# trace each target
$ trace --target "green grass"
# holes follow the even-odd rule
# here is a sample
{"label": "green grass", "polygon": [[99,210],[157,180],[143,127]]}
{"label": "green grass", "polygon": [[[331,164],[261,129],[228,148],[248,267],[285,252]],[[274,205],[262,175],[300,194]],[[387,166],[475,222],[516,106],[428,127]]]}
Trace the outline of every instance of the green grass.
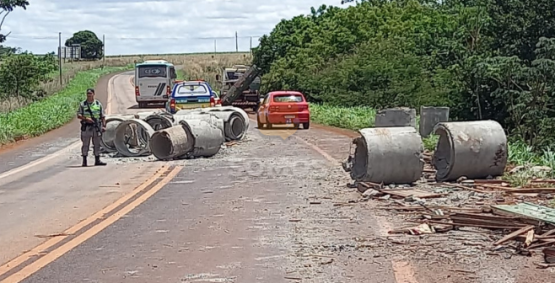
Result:
{"label": "green grass", "polygon": [[[326,105],[310,104],[311,116],[311,120],[316,123],[354,130],[358,130],[364,128],[373,127],[376,110],[369,107],[341,107]],[[555,151],[547,150],[540,153],[535,152],[532,148],[522,143],[509,143],[509,148],[508,159],[510,164],[516,166],[547,166],[555,169]],[[423,139],[424,147],[429,150],[434,150],[438,140],[438,136],[431,136],[428,138]]]}
{"label": "green grass", "polygon": [[25,138],[37,136],[59,127],[71,121],[75,116],[80,101],[85,98],[85,92],[87,88],[95,87],[98,79],[102,76],[110,73],[132,69],[132,65],[122,67],[107,67],[103,69],[94,69],[78,73],[61,91],[38,102],[26,106],[9,113],[0,113],[0,145],[2,145]]}
{"label": "green grass", "polygon": [[376,114],[376,110],[368,107],[354,107],[350,108],[325,105],[310,104],[311,120],[316,123],[331,126],[353,130],[358,130],[363,128],[372,127],[374,124],[374,119]]}

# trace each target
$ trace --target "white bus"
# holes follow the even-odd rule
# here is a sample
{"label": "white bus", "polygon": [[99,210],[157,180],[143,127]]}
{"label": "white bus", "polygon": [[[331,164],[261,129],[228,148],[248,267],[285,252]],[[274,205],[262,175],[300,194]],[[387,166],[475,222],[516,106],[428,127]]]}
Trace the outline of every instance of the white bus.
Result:
{"label": "white bus", "polygon": [[135,79],[134,77],[136,101],[138,102],[140,108],[146,107],[148,103],[166,103],[170,95],[177,76],[175,66],[171,63],[164,60],[148,60],[135,65]]}

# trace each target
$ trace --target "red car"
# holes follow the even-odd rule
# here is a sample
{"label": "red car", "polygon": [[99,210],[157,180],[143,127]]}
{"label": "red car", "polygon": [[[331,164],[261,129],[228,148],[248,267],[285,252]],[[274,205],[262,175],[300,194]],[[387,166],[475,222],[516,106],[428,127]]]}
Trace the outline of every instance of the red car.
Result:
{"label": "red car", "polygon": [[309,129],[310,123],[310,112],[308,103],[303,94],[297,91],[274,91],[265,95],[265,96],[257,112],[257,118],[258,128],[261,129],[265,125],[269,128],[276,124],[292,124],[298,129],[301,123],[304,129]]}

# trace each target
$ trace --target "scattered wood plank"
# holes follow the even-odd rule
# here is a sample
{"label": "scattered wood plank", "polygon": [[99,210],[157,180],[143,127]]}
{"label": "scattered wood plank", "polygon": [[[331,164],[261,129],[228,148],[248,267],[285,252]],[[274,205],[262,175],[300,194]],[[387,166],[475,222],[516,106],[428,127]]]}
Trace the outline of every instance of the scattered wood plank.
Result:
{"label": "scattered wood plank", "polygon": [[386,207],[378,207],[379,209],[388,210],[412,211],[419,211],[431,209],[441,209],[449,211],[462,211],[476,213],[481,213],[483,209],[477,208],[465,208],[461,207],[439,206],[428,206],[427,205],[428,209],[425,208],[420,206],[401,206],[393,207],[390,206]]}
{"label": "scattered wood plank", "polygon": [[518,190],[517,188],[501,186],[497,185],[487,184],[480,184],[479,186],[492,189],[505,191],[509,191]]}
{"label": "scattered wood plank", "polygon": [[481,190],[471,187],[458,184],[450,183],[438,183],[434,184],[431,185],[449,186],[454,187],[455,187],[463,189],[480,193],[490,193],[492,192],[488,191]]}
{"label": "scattered wood plank", "polygon": [[411,196],[413,196],[419,198],[436,198],[445,196],[447,194],[439,194],[426,191],[418,189],[377,189],[379,192],[390,195],[405,198]]}
{"label": "scattered wood plank", "polygon": [[535,184],[555,184],[555,179],[538,179],[534,180],[531,180],[530,183]]}
{"label": "scattered wood plank", "polygon": [[422,223],[426,223],[437,224],[454,226],[465,227],[465,226],[470,227],[486,228],[493,229],[520,229],[523,227],[519,226],[499,226],[487,224],[469,224],[452,222],[448,222],[429,220],[425,220],[423,221],[413,221],[411,222]]}
{"label": "scattered wood plank", "polygon": [[526,247],[530,246],[534,239],[534,230],[530,230],[529,232],[528,230],[525,240],[525,245]]}
{"label": "scattered wood plank", "polygon": [[358,182],[357,185],[357,190],[361,193],[363,193],[369,189],[382,189],[384,185],[370,182]]}
{"label": "scattered wood plank", "polygon": [[523,194],[534,193],[555,193],[555,188],[526,188],[522,189],[515,189],[507,192],[512,193],[519,193]]}
{"label": "scattered wood plank", "polygon": [[538,236],[540,237],[545,237],[550,236],[554,234],[555,234],[555,229],[552,229],[548,231],[541,235]]}
{"label": "scattered wood plank", "polygon": [[494,245],[500,245],[516,237],[533,229],[534,229],[534,226],[530,225],[523,227],[518,230],[511,233],[507,235],[501,239],[494,243]]}
{"label": "scattered wood plank", "polygon": [[475,184],[498,184],[496,185],[506,184],[507,182],[503,180],[493,179],[475,179],[473,180]]}
{"label": "scattered wood plank", "polygon": [[540,247],[546,246],[555,243],[555,239],[543,239],[542,241],[541,239],[541,243],[534,244],[528,247],[528,249],[534,249]]}
{"label": "scattered wood plank", "polygon": [[463,225],[470,225],[468,224],[476,225],[480,225],[483,227],[525,227],[526,225],[524,224],[512,222],[502,221],[496,220],[492,220],[476,219],[460,217],[452,216],[449,218],[454,222]]}

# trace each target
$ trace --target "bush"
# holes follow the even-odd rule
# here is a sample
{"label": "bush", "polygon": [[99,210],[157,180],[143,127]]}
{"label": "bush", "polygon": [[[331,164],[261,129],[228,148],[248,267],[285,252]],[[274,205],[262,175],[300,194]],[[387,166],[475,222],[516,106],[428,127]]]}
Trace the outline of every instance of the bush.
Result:
{"label": "bush", "polygon": [[508,132],[513,142],[520,140],[540,152],[555,141],[555,111],[551,110],[555,102],[555,14],[542,11],[555,11],[555,1],[539,0],[492,1],[488,0],[449,0],[445,1],[409,0],[369,0],[344,9],[322,5],[319,9],[312,8],[311,13],[280,21],[269,35],[263,36],[258,47],[254,49],[254,62],[263,69],[263,91],[287,89],[299,90],[307,95],[309,101],[338,106],[358,106],[376,109],[393,107],[448,106],[454,120],[493,119],[501,123]]}

